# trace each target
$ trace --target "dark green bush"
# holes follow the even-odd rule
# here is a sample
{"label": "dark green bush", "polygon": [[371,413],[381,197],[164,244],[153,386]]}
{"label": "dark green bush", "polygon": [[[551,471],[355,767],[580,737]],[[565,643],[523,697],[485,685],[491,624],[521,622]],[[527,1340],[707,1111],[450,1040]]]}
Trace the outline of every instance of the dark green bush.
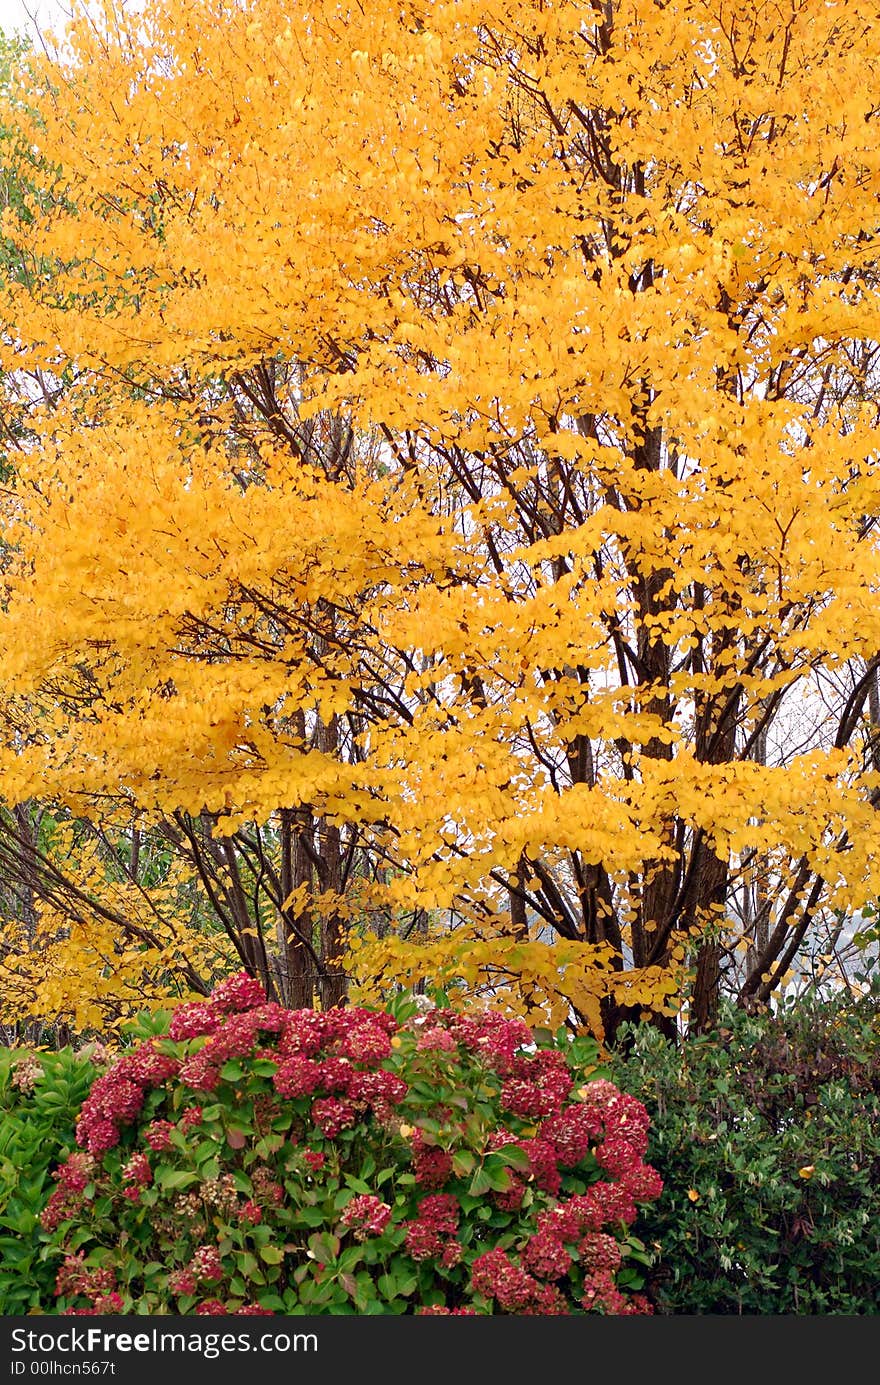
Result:
{"label": "dark green bush", "polygon": [[0,1050],[0,1316],[24,1315],[51,1301],[56,1270],[43,1259],[45,1237],[38,1218],[54,1186],[51,1170],[75,1147],[74,1129],[79,1110],[99,1070],[87,1057],[77,1056],[69,1049],[54,1053],[31,1054],[22,1050]]}
{"label": "dark green bush", "polygon": [[664,1179],[664,1194],[642,1215],[641,1234],[660,1252],[648,1286],[660,1313],[671,1314],[876,1314],[880,1276],[880,1024],[876,999],[857,1003],[845,1000],[795,1006],[775,1016],[726,1012],[717,1032],[673,1046],[651,1027],[626,1030],[610,1069],[615,1082],[644,1103],[651,1117],[648,1159]]}

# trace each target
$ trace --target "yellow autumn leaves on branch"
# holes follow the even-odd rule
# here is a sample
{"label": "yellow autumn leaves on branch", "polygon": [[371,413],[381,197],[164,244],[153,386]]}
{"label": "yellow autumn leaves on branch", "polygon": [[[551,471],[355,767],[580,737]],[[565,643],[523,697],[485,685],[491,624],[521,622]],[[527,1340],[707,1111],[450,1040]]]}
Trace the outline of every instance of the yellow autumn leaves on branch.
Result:
{"label": "yellow autumn leaves on branch", "polygon": [[[146,893],[166,929],[177,919],[188,972],[164,948],[118,935],[119,969],[141,966],[153,986],[193,988],[236,956],[288,1001],[333,1003],[345,988],[442,977],[532,1014],[607,1028],[652,1006],[706,1026],[725,991],[759,1005],[798,972],[798,958],[875,897],[880,879],[878,712],[878,234],[880,17],[872,3],[706,1],[356,4],[177,0],[136,12],[113,4],[78,13],[57,51],[29,59],[4,119],[38,159],[24,211],[8,209],[1,229],[28,272],[4,288],[3,368],[21,433],[3,495],[0,793],[6,805],[49,804],[29,854],[10,816],[8,857],[33,897],[14,963],[41,1016],[62,1012],[43,987],[53,950],[71,946],[53,870],[78,890],[81,913],[117,878]],[[101,857],[61,856],[58,833],[71,821],[101,829]],[[159,845],[154,883],[127,869],[133,830]],[[115,962],[94,956],[112,998]]]}

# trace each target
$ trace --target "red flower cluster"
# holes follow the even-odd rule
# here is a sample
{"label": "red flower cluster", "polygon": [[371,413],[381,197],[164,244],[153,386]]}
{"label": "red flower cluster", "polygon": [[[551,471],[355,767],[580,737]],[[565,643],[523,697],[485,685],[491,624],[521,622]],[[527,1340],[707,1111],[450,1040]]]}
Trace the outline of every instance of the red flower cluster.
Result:
{"label": "red flower cluster", "polygon": [[369,1071],[356,1071],[351,1078],[348,1090],[349,1096],[356,1101],[366,1103],[371,1106],[376,1114],[384,1113],[391,1107],[401,1103],[407,1092],[407,1086],[403,1079],[393,1073],[380,1069]]}
{"label": "red flower cluster", "polygon": [[[341,1052],[359,1063],[377,1064],[390,1056],[391,1050],[390,1035],[394,1029],[374,1021],[378,1018],[368,1012],[354,1012],[361,1017],[354,1025],[343,1030],[339,1035]],[[343,1013],[350,1014],[351,1010]]]}
{"label": "red flower cluster", "polygon": [[347,1093],[354,1073],[354,1068],[347,1057],[328,1057],[319,1067],[321,1087],[329,1093]]}
{"label": "red flower cluster", "polygon": [[[654,1200],[663,1189],[659,1174],[642,1161],[647,1148],[649,1117],[644,1105],[602,1078],[589,1082],[576,1102],[569,1101],[573,1083],[564,1055],[555,1049],[536,1050],[525,1024],[493,1013],[466,1017],[449,1010],[435,1010],[423,1034],[430,1034],[433,1045],[441,1032],[479,1054],[501,1079],[501,1104],[515,1116],[538,1123],[535,1137],[514,1139],[508,1131],[499,1131],[488,1141],[491,1149],[515,1142],[529,1157],[528,1181],[553,1196],[562,1186],[561,1170],[578,1166],[592,1152],[615,1183],[601,1183],[590,1189],[583,1213],[594,1230],[611,1223],[630,1224],[636,1215],[635,1202]],[[424,1142],[418,1130],[412,1139],[417,1182],[440,1189],[451,1175],[451,1158],[446,1152]],[[516,1210],[523,1202],[527,1181],[513,1173],[507,1190],[493,1193],[494,1203],[503,1210]],[[425,1019],[418,1019],[413,1027],[425,1025]]]}
{"label": "red flower cluster", "polygon": [[94,1300],[91,1308],[69,1308],[64,1311],[64,1315],[76,1315],[80,1316],[99,1315],[118,1315],[123,1312],[124,1302],[121,1295],[115,1290],[107,1294],[98,1295]]}
{"label": "red flower cluster", "polygon": [[123,1184],[122,1195],[131,1201],[136,1202],[140,1199],[142,1189],[152,1182],[152,1170],[147,1156],[141,1153],[137,1153],[130,1158],[122,1169]]}
{"label": "red flower cluster", "polygon": [[81,1295],[93,1300],[115,1289],[116,1285],[116,1275],[112,1267],[85,1267],[83,1254],[68,1254],[57,1272],[56,1281],[56,1294],[61,1295]]}
{"label": "red flower cluster", "polygon": [[215,1010],[225,1013],[231,1013],[250,1010],[266,1001],[265,992],[258,981],[242,971],[225,980],[214,989],[210,1002]]}
{"label": "red flower cluster", "polygon": [[653,1313],[653,1307],[643,1294],[634,1294],[628,1298],[616,1286],[611,1270],[596,1270],[584,1283],[584,1290],[580,1303],[587,1312],[597,1312],[607,1315],[649,1315]]}
{"label": "red flower cluster", "polygon": [[173,1015],[168,1029],[169,1037],[174,1040],[186,1040],[214,1033],[221,1023],[220,1017],[210,1003],[196,1002],[180,1006]]}
{"label": "red flower cluster", "polygon": [[391,1206],[372,1194],[363,1194],[355,1197],[346,1205],[341,1215],[341,1221],[344,1226],[354,1230],[356,1239],[362,1241],[371,1236],[380,1236],[385,1229],[391,1217]]}
{"label": "red flower cluster", "polygon": [[[339,1212],[339,1230],[362,1242],[393,1228],[391,1239],[429,1276],[432,1261],[448,1303],[423,1310],[438,1313],[561,1314],[578,1301],[589,1311],[608,1313],[648,1311],[615,1285],[622,1254],[616,1238],[636,1217],[636,1202],[655,1198],[663,1184],[646,1162],[648,1116],[643,1106],[606,1081],[588,1082],[572,1101],[572,1075],[563,1051],[537,1048],[525,1023],[491,1012],[467,1015],[440,1008],[407,1023],[411,1038],[393,1039],[398,1024],[392,1015],[357,1009],[291,1011],[268,1001],[257,983],[242,973],[220,986],[211,1000],[179,1007],[168,1036],[183,1049],[157,1039],[126,1055],[95,1083],[76,1130],[83,1149],[62,1168],[42,1224],[52,1231],[70,1216],[84,1217],[83,1200],[92,1183],[135,1202],[153,1181],[152,1156],[180,1150],[184,1167],[193,1165],[191,1130],[204,1122],[201,1106],[180,1107],[180,1096],[225,1087],[210,1127],[219,1131],[218,1109],[234,1100],[252,1102],[252,1109],[219,1140],[210,1178],[201,1159],[189,1192],[163,1201],[166,1179],[158,1175],[157,1225],[169,1202],[190,1228],[165,1244],[168,1295],[183,1297],[197,1314],[270,1312],[242,1301],[240,1247],[253,1238],[246,1229],[266,1223],[288,1240],[294,1212],[281,1179],[293,1174],[289,1195],[296,1204],[296,1181],[311,1196],[329,1168],[343,1175],[348,1152],[361,1150],[362,1122],[374,1121],[388,1161],[402,1173],[397,1133],[409,1135],[412,1175],[389,1186],[388,1203],[373,1193],[357,1193]],[[520,1216],[474,1222],[474,1202],[454,1193],[467,1187],[477,1159],[508,1146],[526,1157],[510,1156],[507,1188],[489,1193],[489,1209],[522,1210]],[[90,1301],[84,1312],[106,1311],[116,1286],[82,1277],[82,1265],[71,1260],[57,1293]],[[430,1086],[408,1085],[401,1063],[415,1048],[417,1074],[451,1072],[456,1084],[432,1098]],[[466,1089],[472,1082],[493,1101],[499,1128],[487,1137],[482,1105],[470,1113]],[[131,1138],[123,1128],[143,1119],[141,1149],[114,1149]],[[567,1169],[576,1169],[585,1191],[566,1197]],[[392,1206],[414,1195],[419,1201],[395,1215],[411,1218],[394,1225]],[[226,1281],[237,1286],[229,1304],[204,1295],[223,1292]],[[250,1187],[224,1170],[224,1158],[251,1178]],[[335,1149],[311,1148],[351,1130]],[[168,1102],[164,1108],[150,1091],[165,1084]],[[325,1267],[316,1260],[307,1270],[320,1276]],[[466,1306],[469,1291],[477,1296],[477,1308]],[[225,1063],[241,1063],[222,1078]]]}
{"label": "red flower cluster", "polygon": [[421,1306],[417,1311],[417,1315],[464,1315],[475,1316],[480,1315],[476,1309],[463,1307],[455,1308],[451,1308],[441,1305]]}
{"label": "red flower cluster", "polygon": [[551,1280],[559,1278],[567,1274],[572,1262],[572,1256],[559,1238],[545,1229],[535,1233],[531,1236],[524,1249],[521,1257],[523,1265],[537,1277],[541,1279]]}
{"label": "red flower cluster", "polygon": [[[406,1092],[406,1085],[394,1074],[374,1069],[391,1054],[390,1035],[397,1027],[393,1017],[356,1008],[318,1012],[308,1010],[292,1011],[267,1001],[258,984],[242,973],[219,986],[211,1001],[181,1006],[173,1017],[169,1033],[175,1039],[205,1037],[205,1045],[186,1059],[180,1070],[180,1081],[197,1091],[214,1092],[220,1084],[222,1067],[227,1060],[255,1055],[278,1063],[272,1081],[278,1096],[291,1101],[318,1094],[310,1113],[323,1134],[330,1138],[354,1124],[360,1115],[372,1112],[383,1119]],[[269,1034],[277,1035],[276,1046],[267,1048],[259,1036]]]}
{"label": "red flower cluster", "polygon": [[561,1166],[571,1168],[582,1162],[603,1130],[601,1118],[591,1106],[584,1103],[570,1105],[543,1123],[541,1130],[542,1137],[549,1141],[555,1149],[558,1162]]}
{"label": "red flower cluster", "polygon": [[189,1269],[198,1281],[214,1282],[223,1279],[223,1268],[220,1252],[217,1246],[209,1245],[198,1248],[190,1261]]}
{"label": "red flower cluster", "polygon": [[44,1230],[53,1231],[65,1220],[74,1215],[81,1207],[85,1190],[96,1176],[97,1162],[91,1154],[76,1151],[52,1174],[58,1185],[51,1195],[40,1217],[40,1224]]}
{"label": "red flower cluster", "polygon": [[318,1088],[321,1078],[321,1066],[313,1060],[300,1054],[295,1054],[280,1063],[272,1079],[276,1090],[283,1098],[294,1099],[310,1094]]}
{"label": "red flower cluster", "polygon": [[457,1199],[449,1194],[436,1194],[421,1199],[418,1205],[418,1217],[403,1224],[406,1228],[405,1248],[413,1260],[419,1261],[438,1258],[445,1267],[449,1268],[461,1258],[462,1248],[456,1238],[461,1210]]}
{"label": "red flower cluster", "polygon": [[157,1152],[163,1152],[172,1148],[171,1134],[175,1127],[172,1122],[165,1120],[155,1120],[148,1125],[144,1132],[144,1139],[151,1149]]}
{"label": "red flower cluster", "polygon": [[152,1181],[152,1170],[147,1156],[141,1153],[137,1153],[132,1156],[123,1167],[122,1174],[124,1181],[134,1183],[140,1186],[148,1186]]}
{"label": "red flower cluster", "polygon": [[120,1293],[113,1291],[107,1295],[99,1296],[94,1303],[94,1310],[96,1315],[117,1315],[122,1314],[124,1303]]}
{"label": "red flower cluster", "polygon": [[284,1200],[284,1188],[272,1177],[272,1172],[267,1166],[258,1166],[252,1171],[251,1178],[255,1197],[263,1204],[270,1207],[280,1207]]}
{"label": "red flower cluster", "polygon": [[495,1067],[501,1076],[506,1076],[501,1093],[502,1105],[515,1114],[525,1118],[542,1118],[552,1116],[559,1112],[571,1090],[572,1079],[562,1055],[553,1050],[542,1050],[532,1054],[519,1054]]}
{"label": "red flower cluster", "polygon": [[626,1140],[643,1157],[647,1150],[650,1118],[644,1105],[634,1097],[621,1091],[612,1083],[604,1079],[597,1079],[588,1084],[585,1101],[593,1112],[600,1116],[606,1138],[618,1136]]}
{"label": "red flower cluster", "polygon": [[500,1307],[509,1312],[521,1314],[563,1314],[568,1311],[560,1291],[548,1283],[543,1283],[525,1270],[513,1264],[502,1249],[494,1249],[478,1257],[473,1263],[471,1273],[471,1289],[486,1299],[495,1299]]}
{"label": "red flower cluster", "polygon": [[566,1311],[556,1281],[564,1280],[575,1262],[582,1262],[585,1274],[581,1306],[587,1311],[608,1314],[650,1313],[653,1309],[643,1295],[627,1296],[617,1288],[613,1277],[621,1262],[621,1249],[614,1237],[599,1231],[601,1226],[627,1224],[635,1217],[635,1206],[629,1189],[622,1183],[597,1182],[579,1193],[537,1213],[537,1228],[522,1248],[519,1265],[515,1265],[508,1254],[497,1249],[477,1258],[472,1267],[471,1286],[473,1291],[494,1300],[504,1311],[520,1313],[557,1313]]}
{"label": "red flower cluster", "polygon": [[600,1165],[608,1172],[620,1180],[635,1200],[640,1201],[655,1200],[663,1190],[662,1180],[656,1170],[644,1163],[633,1144],[626,1139],[618,1135],[609,1137],[595,1149],[595,1155]]}
{"label": "red flower cluster", "polygon": [[436,1025],[423,1030],[418,1039],[416,1046],[418,1051],[457,1051],[458,1045],[453,1035],[446,1029]]}
{"label": "red flower cluster", "polygon": [[196,1276],[190,1269],[183,1269],[170,1273],[167,1286],[172,1293],[182,1295],[192,1295],[196,1292],[198,1281]]}
{"label": "red flower cluster", "polygon": [[561,1175],[557,1165],[555,1148],[548,1141],[538,1138],[517,1140],[517,1144],[528,1156],[531,1176],[538,1188],[555,1195],[559,1191],[561,1184]]}
{"label": "red flower cluster", "polygon": [[179,1074],[181,1082],[193,1090],[208,1093],[215,1091],[221,1082],[219,1065],[212,1061],[212,1057],[206,1048],[188,1058],[182,1065]]}
{"label": "red flower cluster", "polygon": [[512,1064],[516,1053],[521,1049],[533,1048],[533,1035],[523,1020],[509,1019],[494,1011],[488,1011],[482,1014],[463,1014],[447,1009],[438,1009],[432,1012],[431,1019],[433,1025],[442,1025],[451,1033],[454,1039],[469,1051],[479,1053],[491,1067],[502,1072],[504,1064]]}
{"label": "red flower cluster", "polygon": [[244,1315],[252,1315],[273,1316],[273,1310],[250,1304],[243,1305],[233,1310],[230,1309],[217,1299],[209,1299],[203,1301],[195,1307],[196,1315],[210,1315],[217,1316],[231,1314],[235,1316]]}
{"label": "red flower cluster", "polygon": [[216,1299],[208,1299],[198,1304],[195,1309],[196,1315],[212,1315],[216,1316],[225,1315],[227,1311],[225,1305]]}
{"label": "red flower cluster", "polygon": [[444,1186],[452,1171],[452,1156],[446,1151],[437,1146],[426,1143],[422,1132],[418,1127],[413,1133],[412,1142],[414,1172],[417,1183],[427,1188],[438,1188]]}
{"label": "red flower cluster", "polygon": [[621,1250],[619,1244],[612,1236],[599,1232],[589,1232],[578,1242],[578,1252],[582,1263],[590,1270],[607,1270],[613,1273],[619,1268],[621,1261]]}
{"label": "red flower cluster", "polygon": [[311,1110],[312,1118],[318,1127],[327,1138],[332,1138],[342,1130],[355,1124],[358,1116],[358,1111],[353,1103],[332,1097],[316,1099],[312,1104]]}
{"label": "red flower cluster", "polygon": [[[555,1149],[548,1141],[536,1138],[513,1138],[509,1132],[502,1129],[493,1133],[488,1142],[489,1150],[497,1150],[514,1145],[527,1155],[529,1163],[527,1178],[543,1191],[556,1194],[561,1186],[561,1175],[557,1165]],[[507,1210],[514,1210],[522,1204],[527,1182],[520,1176],[511,1174],[511,1186],[507,1191],[493,1194],[496,1205]]]}
{"label": "red flower cluster", "polygon": [[147,1090],[158,1086],[179,1072],[180,1065],[177,1059],[157,1051],[151,1042],[142,1045],[131,1054],[123,1056],[108,1072],[96,1081],[82,1108],[76,1131],[77,1143],[86,1147],[91,1154],[102,1154],[119,1143],[121,1126],[134,1121],[143,1106]]}

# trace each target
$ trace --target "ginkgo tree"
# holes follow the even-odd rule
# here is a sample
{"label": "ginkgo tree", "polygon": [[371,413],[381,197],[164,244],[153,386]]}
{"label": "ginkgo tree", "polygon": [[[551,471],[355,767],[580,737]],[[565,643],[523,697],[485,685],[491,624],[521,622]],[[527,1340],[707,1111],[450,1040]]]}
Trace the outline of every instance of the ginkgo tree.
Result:
{"label": "ginkgo tree", "polygon": [[[880,16],[868,0],[591,0],[345,4],[329,0],[163,0],[146,8],[79,8],[59,48],[26,68],[31,116],[16,114],[55,191],[4,227],[43,268],[4,291],[5,367],[62,379],[3,503],[8,552],[0,629],[4,722],[0,788],[9,806],[38,796],[71,821],[158,833],[225,920],[225,939],[280,994],[333,1004],[352,977],[366,998],[397,982],[458,981],[525,1012],[612,1029],[625,1014],[683,1009],[695,1029],[710,1024],[725,989],[747,1006],[766,1004],[835,922],[869,906],[880,885],[878,734],[878,249]],[[153,953],[196,986],[212,962],[203,924]],[[75,933],[49,905],[40,966]]]}

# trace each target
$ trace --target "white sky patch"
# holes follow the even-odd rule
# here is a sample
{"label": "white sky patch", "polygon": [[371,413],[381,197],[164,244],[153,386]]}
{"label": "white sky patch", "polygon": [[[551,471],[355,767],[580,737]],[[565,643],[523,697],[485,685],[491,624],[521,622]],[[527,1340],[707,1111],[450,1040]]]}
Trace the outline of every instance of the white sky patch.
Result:
{"label": "white sky patch", "polygon": [[70,13],[70,6],[63,0],[0,0],[0,28],[7,37],[17,33],[36,41],[39,32],[54,32],[57,36],[62,32]]}

